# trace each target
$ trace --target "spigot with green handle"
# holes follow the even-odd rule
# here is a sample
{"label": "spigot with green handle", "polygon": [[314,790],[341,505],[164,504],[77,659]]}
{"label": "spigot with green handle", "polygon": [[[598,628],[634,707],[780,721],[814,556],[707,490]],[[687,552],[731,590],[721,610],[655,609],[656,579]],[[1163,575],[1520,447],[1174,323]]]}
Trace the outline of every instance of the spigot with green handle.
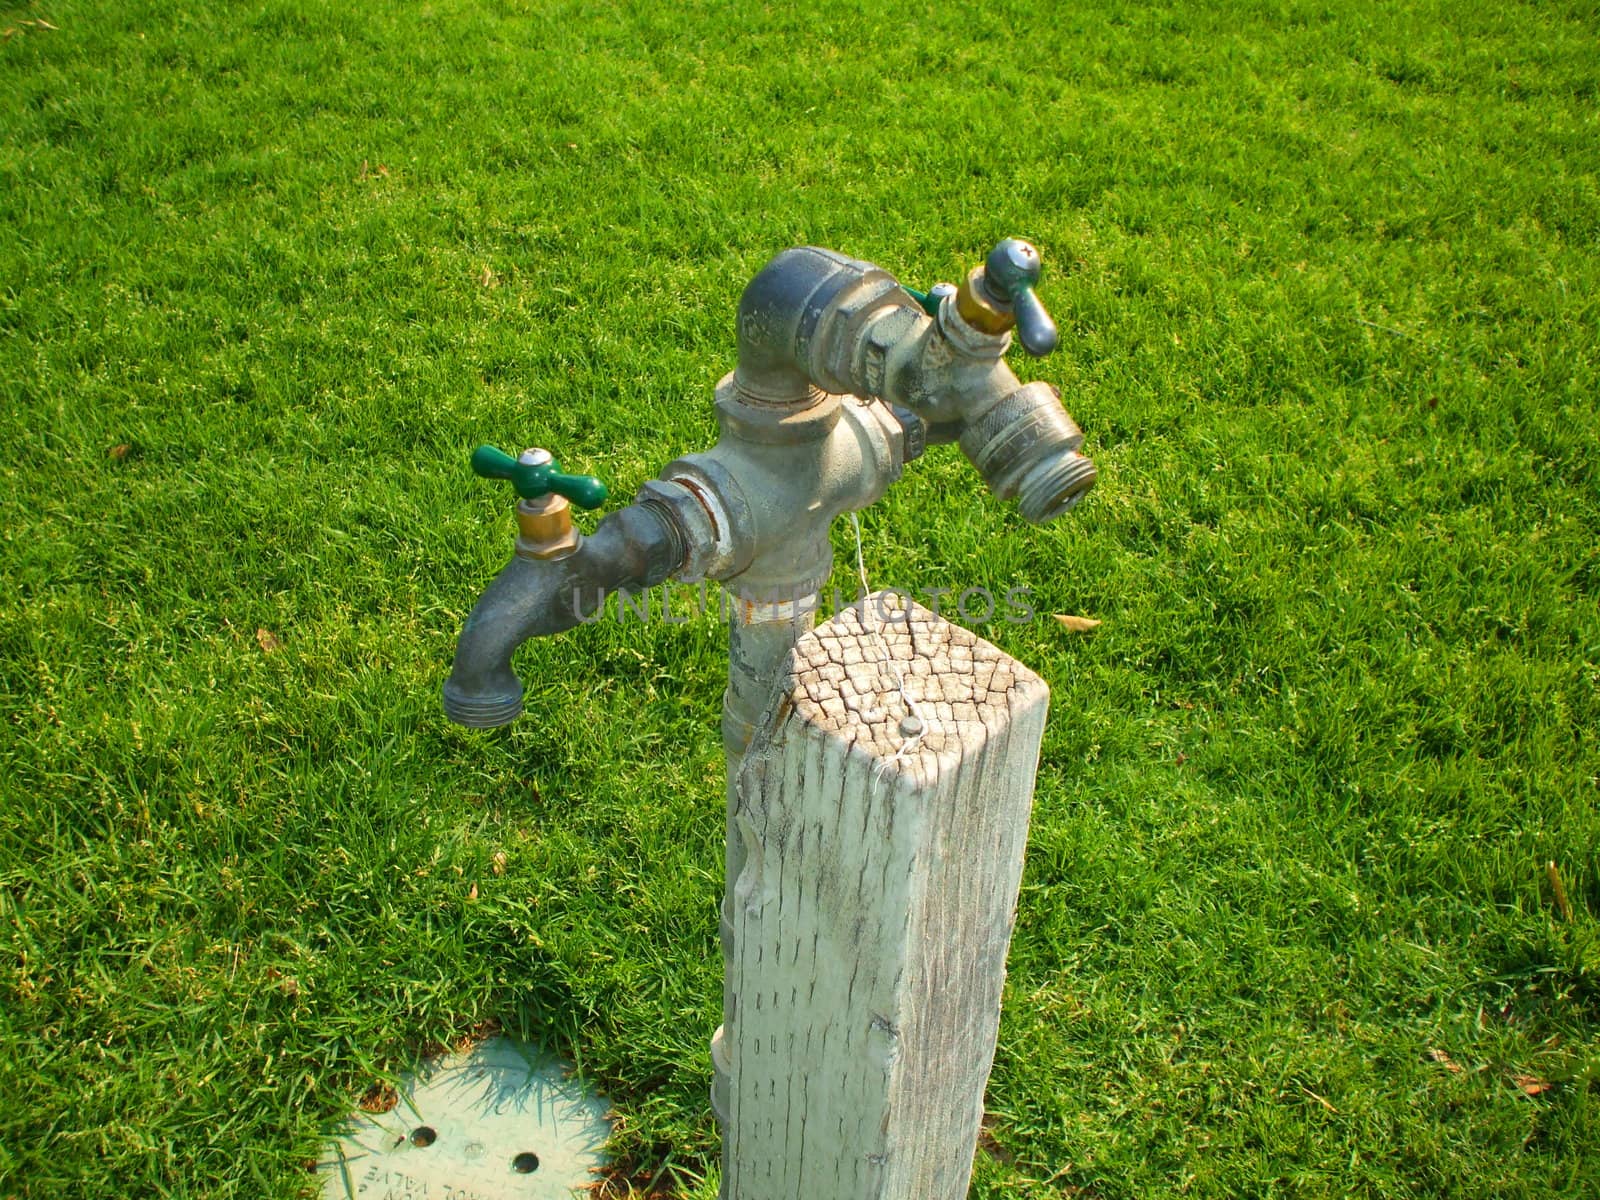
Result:
{"label": "spigot with green handle", "polygon": [[559,463],[545,450],[536,448],[525,451],[519,459],[489,445],[480,445],[471,454],[471,467],[479,477],[508,480],[518,495],[525,500],[535,500],[551,494],[560,495],[584,510],[597,508],[607,500],[608,491],[604,483],[594,476],[561,473]]}

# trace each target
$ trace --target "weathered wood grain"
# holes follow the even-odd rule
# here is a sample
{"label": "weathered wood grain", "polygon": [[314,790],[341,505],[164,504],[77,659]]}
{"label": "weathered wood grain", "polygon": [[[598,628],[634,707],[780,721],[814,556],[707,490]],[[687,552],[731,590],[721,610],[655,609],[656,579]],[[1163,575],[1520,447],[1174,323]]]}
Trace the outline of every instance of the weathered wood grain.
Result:
{"label": "weathered wood grain", "polygon": [[[876,597],[804,635],[791,652],[737,780],[729,861],[742,864],[730,884],[727,1010],[716,1052],[730,1080],[724,1115],[724,1195],[731,1200],[958,1200],[966,1194],[995,1044],[1005,957],[1014,918],[1048,689],[1037,676],[976,635],[912,604],[881,622]],[[923,720],[921,736],[908,736],[911,706]]]}

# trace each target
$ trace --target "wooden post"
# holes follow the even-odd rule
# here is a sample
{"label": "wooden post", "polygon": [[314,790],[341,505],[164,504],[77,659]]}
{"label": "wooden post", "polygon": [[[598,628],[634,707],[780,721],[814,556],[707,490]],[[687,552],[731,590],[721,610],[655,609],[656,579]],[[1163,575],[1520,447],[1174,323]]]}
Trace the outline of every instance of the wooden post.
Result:
{"label": "wooden post", "polygon": [[1048,688],[1039,677],[976,635],[890,593],[879,593],[800,637],[787,660],[737,781],[730,860],[743,864],[730,886],[730,1002],[721,1038],[731,1083],[724,1128],[724,1196],[729,1200],[962,1200],[966,1195],[997,1034],[1004,967],[1019,888]]}

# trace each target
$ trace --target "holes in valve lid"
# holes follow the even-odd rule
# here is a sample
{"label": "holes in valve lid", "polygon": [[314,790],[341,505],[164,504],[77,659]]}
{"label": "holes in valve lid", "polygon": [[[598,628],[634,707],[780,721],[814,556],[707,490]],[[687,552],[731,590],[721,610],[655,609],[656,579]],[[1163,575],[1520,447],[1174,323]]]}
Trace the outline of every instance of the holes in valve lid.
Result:
{"label": "holes in valve lid", "polygon": [[537,1155],[532,1152],[525,1151],[518,1154],[514,1157],[511,1164],[514,1171],[523,1174],[531,1174],[539,1168],[540,1161]]}
{"label": "holes in valve lid", "polygon": [[437,1131],[431,1126],[423,1125],[414,1129],[410,1135],[409,1139],[413,1146],[420,1148],[425,1148],[432,1145],[437,1139]]}

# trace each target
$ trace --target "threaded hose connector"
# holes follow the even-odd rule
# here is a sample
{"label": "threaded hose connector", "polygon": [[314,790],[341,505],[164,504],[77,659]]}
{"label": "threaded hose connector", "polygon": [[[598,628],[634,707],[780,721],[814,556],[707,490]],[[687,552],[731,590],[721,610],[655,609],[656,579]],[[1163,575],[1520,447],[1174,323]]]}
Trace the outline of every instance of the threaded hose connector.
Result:
{"label": "threaded hose connector", "polygon": [[493,728],[509,724],[521,715],[523,708],[521,687],[514,692],[497,692],[482,694],[469,694],[457,688],[452,681],[447,681],[442,692],[443,709],[448,719],[459,725],[471,728]]}
{"label": "threaded hose connector", "polygon": [[1045,523],[1070,510],[1087,494],[1097,481],[1097,470],[1093,462],[1077,451],[1068,451],[1052,456],[1032,469],[1019,485],[1018,507],[1025,519],[1033,523]]}
{"label": "threaded hose connector", "polygon": [[1084,435],[1062,406],[1058,390],[1047,382],[1037,381],[1023,386],[967,425],[959,437],[961,448],[1000,499],[1017,499],[1023,517],[1034,524],[1048,522],[1073,507],[1093,486],[1098,475],[1093,463],[1079,452]]}

